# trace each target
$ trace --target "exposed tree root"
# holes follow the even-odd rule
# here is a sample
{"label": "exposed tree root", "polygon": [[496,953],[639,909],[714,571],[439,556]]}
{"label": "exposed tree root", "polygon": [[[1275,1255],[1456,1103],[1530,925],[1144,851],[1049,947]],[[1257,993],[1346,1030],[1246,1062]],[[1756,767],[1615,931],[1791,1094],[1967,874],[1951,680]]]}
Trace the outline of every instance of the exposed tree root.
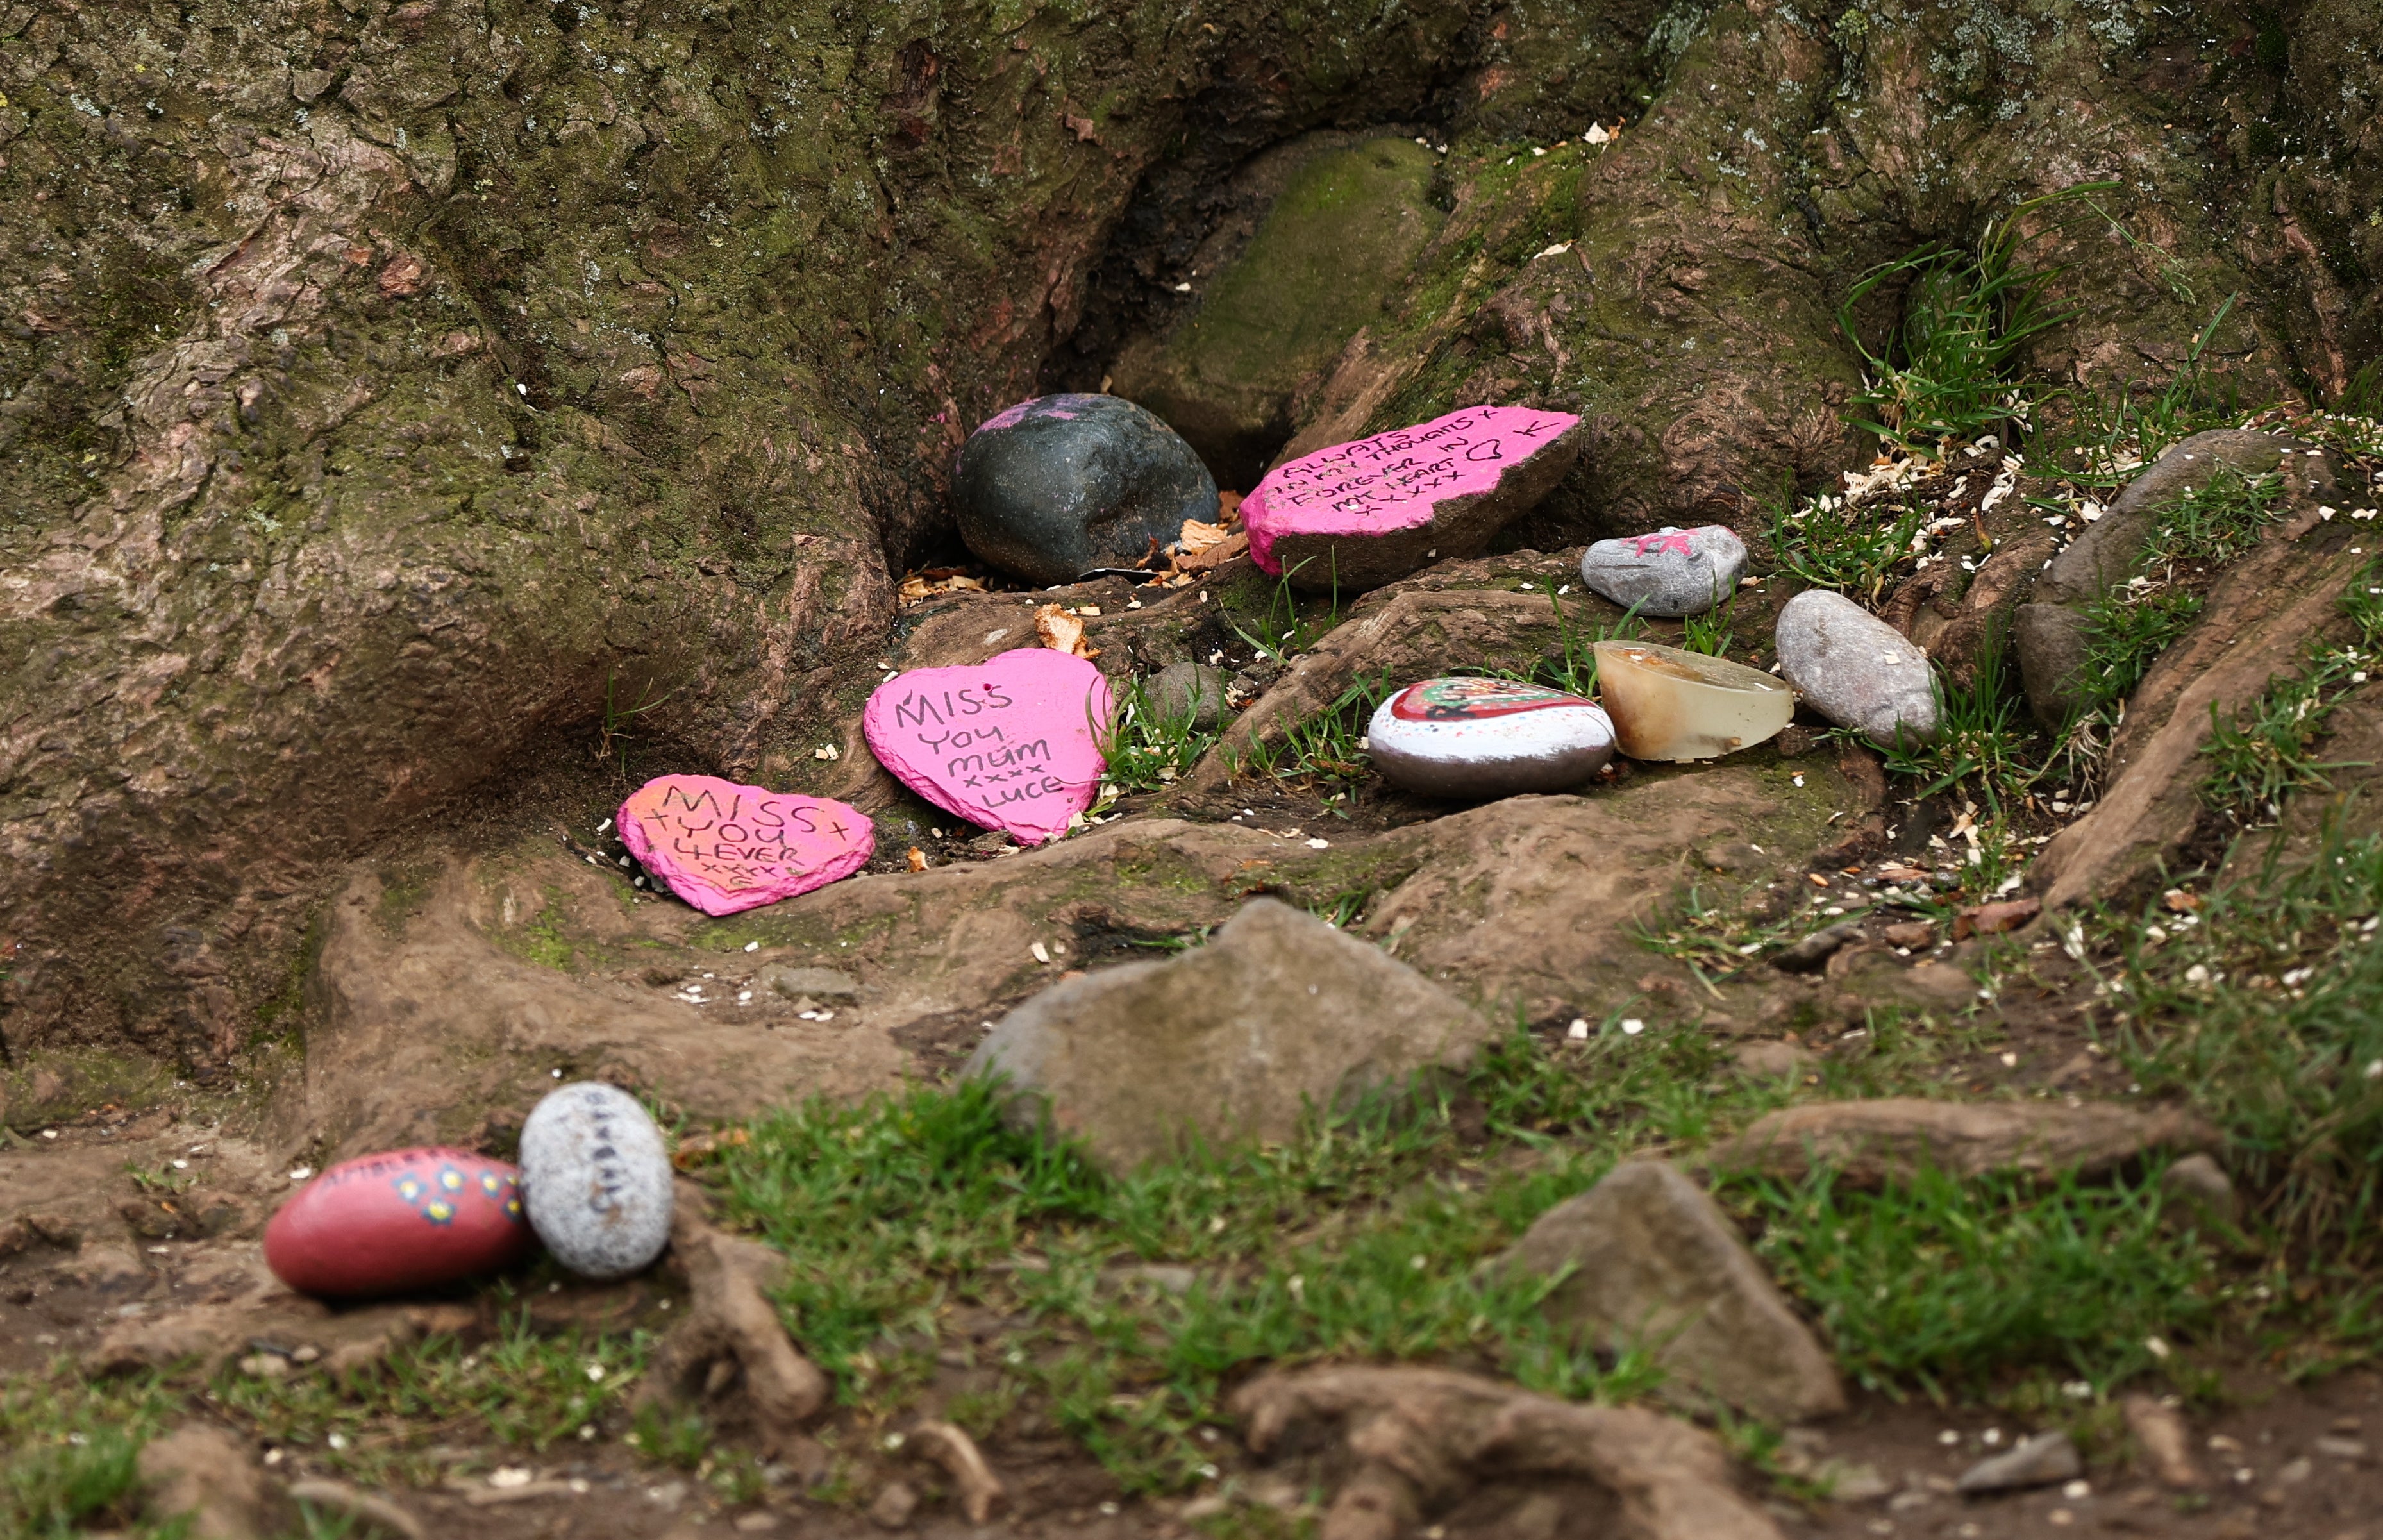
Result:
{"label": "exposed tree root", "polygon": [[911,1448],[942,1467],[958,1490],[964,1513],[971,1523],[986,1523],[994,1507],[1007,1497],[1006,1488],[986,1461],[978,1447],[966,1432],[948,1422],[932,1421],[920,1423],[908,1435]]}
{"label": "exposed tree root", "polygon": [[363,1492],[344,1483],[325,1479],[309,1479],[292,1483],[288,1495],[294,1500],[334,1510],[346,1516],[352,1524],[361,1524],[367,1534],[378,1529],[401,1540],[426,1540],[426,1529],[413,1514],[386,1497]]}
{"label": "exposed tree root", "polygon": [[739,1402],[725,1409],[743,1415],[764,1453],[787,1453],[807,1445],[800,1429],[827,1405],[830,1386],[826,1377],[792,1343],[764,1290],[785,1264],[783,1258],[766,1247],[719,1232],[702,1215],[702,1197],[682,1182],[673,1222],[672,1251],[691,1284],[690,1310],[660,1346],[643,1398],[700,1403]]}
{"label": "exposed tree root", "polygon": [[1582,1477],[1611,1491],[1620,1501],[1624,1533],[1637,1540],[1780,1540],[1781,1532],[1766,1515],[1734,1489],[1728,1459],[1714,1437],[1686,1423],[1645,1410],[1573,1405],[1460,1372],[1430,1368],[1346,1367],[1266,1375],[1243,1388],[1233,1399],[1251,1448],[1260,1453],[1338,1434],[1355,1465],[1326,1516],[1319,1540],[1394,1540],[1478,1481],[1503,1476]]}

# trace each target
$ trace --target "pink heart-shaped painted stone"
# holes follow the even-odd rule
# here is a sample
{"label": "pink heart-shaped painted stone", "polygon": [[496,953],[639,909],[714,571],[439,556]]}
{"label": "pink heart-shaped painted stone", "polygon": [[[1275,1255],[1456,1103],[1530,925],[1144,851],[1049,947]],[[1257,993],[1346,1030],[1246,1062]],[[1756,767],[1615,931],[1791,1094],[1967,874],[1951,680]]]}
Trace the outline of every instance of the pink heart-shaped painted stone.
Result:
{"label": "pink heart-shaped painted stone", "polygon": [[910,671],[879,686],[869,701],[862,720],[866,740],[880,762],[902,782],[936,806],[981,826],[1006,830],[1024,844],[1038,844],[1064,833],[1072,817],[1093,805],[1105,765],[1097,742],[1111,715],[1111,696],[1106,682],[1092,662],[1055,649],[1031,648],[1002,652],[981,665]]}
{"label": "pink heart-shaped painted stone", "polygon": [[646,869],[695,907],[715,917],[741,912],[808,892],[848,876],[864,866],[873,852],[873,825],[868,817],[842,802],[782,793],[701,775],[668,775],[649,782],[629,796],[617,810],[621,838]]}

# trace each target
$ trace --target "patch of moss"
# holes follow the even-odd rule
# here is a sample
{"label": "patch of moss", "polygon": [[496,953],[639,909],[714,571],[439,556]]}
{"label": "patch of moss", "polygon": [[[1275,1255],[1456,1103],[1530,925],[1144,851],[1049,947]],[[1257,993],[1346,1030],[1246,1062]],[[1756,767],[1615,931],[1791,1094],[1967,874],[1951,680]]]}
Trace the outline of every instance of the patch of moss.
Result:
{"label": "patch of moss", "polygon": [[414,917],[418,914],[429,899],[441,869],[437,859],[418,857],[408,861],[384,865],[377,873],[382,889],[375,918],[384,931],[392,937],[401,937]]}
{"label": "patch of moss", "polygon": [[162,1103],[174,1094],[175,1083],[169,1067],[153,1059],[91,1049],[58,1049],[30,1052],[0,1076],[0,1122],[18,1132],[31,1132],[104,1106],[135,1112]]}
{"label": "patch of moss", "polygon": [[1130,351],[1117,362],[1113,389],[1147,406],[1183,433],[1223,480],[1245,487],[1289,432],[1291,398],[1303,380],[1326,369],[1351,335],[1377,317],[1445,217],[1428,197],[1439,164],[1432,152],[1405,139],[1386,137],[1317,156],[1290,178],[1245,250],[1223,272],[1207,278],[1198,307],[1156,347]]}

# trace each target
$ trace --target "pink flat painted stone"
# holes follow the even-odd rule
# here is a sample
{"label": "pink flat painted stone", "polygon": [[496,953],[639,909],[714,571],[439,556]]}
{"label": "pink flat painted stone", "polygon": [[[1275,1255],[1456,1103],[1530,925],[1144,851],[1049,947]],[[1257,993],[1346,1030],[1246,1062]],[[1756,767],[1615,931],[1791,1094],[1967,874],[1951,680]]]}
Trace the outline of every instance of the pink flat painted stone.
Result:
{"label": "pink flat painted stone", "polygon": [[729,915],[792,897],[848,876],[866,864],[873,851],[873,826],[870,818],[846,804],[697,775],[668,775],[649,782],[629,796],[617,810],[621,837],[636,859],[687,903],[713,917]]}
{"label": "pink flat painted stone", "polygon": [[1096,740],[1108,722],[1112,705],[1108,684],[1092,662],[1052,648],[1004,651],[980,665],[910,671],[881,685],[869,699],[863,721],[865,739],[880,762],[902,782],[936,806],[982,827],[1005,830],[1024,844],[1039,844],[1064,833],[1072,817],[1093,805],[1105,765]]}
{"label": "pink flat painted stone", "polygon": [[1367,589],[1402,577],[1435,561],[1480,555],[1500,529],[1545,498],[1577,461],[1587,439],[1580,417],[1525,408],[1487,406],[1466,409],[1425,423],[1320,450],[1271,469],[1240,507],[1253,560],[1262,569],[1306,588]]}

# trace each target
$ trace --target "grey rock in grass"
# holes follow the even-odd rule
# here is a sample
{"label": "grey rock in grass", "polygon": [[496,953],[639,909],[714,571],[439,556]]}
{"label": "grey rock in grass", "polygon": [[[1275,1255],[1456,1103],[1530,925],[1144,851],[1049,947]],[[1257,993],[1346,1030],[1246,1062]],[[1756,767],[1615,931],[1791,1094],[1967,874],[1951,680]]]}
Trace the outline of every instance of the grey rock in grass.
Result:
{"label": "grey rock in grass", "polygon": [[1279,1141],[1294,1135],[1309,1105],[1330,1108],[1429,1071],[1461,1069],[1497,1029],[1478,1013],[1385,952],[1276,900],[1260,898],[1246,905],[1207,943],[1167,960],[1125,964],[1056,984],[1009,1013],[980,1045],[965,1074],[1006,1074],[1018,1091],[1011,1115],[1025,1122],[1046,1113],[1056,1128],[1081,1138],[1100,1163],[1119,1171],[1178,1151],[1195,1139],[1213,1145],[1243,1138]]}
{"label": "grey rock in grass", "polygon": [[2175,1162],[2162,1174],[2161,1184],[2164,1214],[2185,1224],[2204,1224],[2230,1232],[2240,1222],[2240,1198],[2226,1171],[2207,1153],[2192,1153]]}
{"label": "grey rock in grass", "polygon": [[2135,574],[2164,514],[2187,494],[2201,491],[2223,471],[2247,476],[2279,473],[2288,497],[2307,500],[2336,486],[2332,458],[2315,447],[2287,437],[2243,429],[2218,429],[2197,434],[2173,446],[2126,487],[2099,519],[2051,560],[2013,617],[2013,642],[2031,708],[2041,721],[2055,727],[2089,703],[2084,671],[2088,646],[2086,608],[2108,589],[2125,585]]}
{"label": "grey rock in grass", "polygon": [[1983,1494],[2045,1485],[2075,1478],[2082,1472],[2082,1462],[2068,1434],[2056,1430],[2039,1434],[2024,1440],[2007,1451],[1978,1462],[1957,1478],[1957,1489],[1964,1494]]}
{"label": "grey rock in grass", "polygon": [[1816,588],[1795,596],[1780,611],[1773,637],[1783,675],[1816,710],[1838,725],[1855,729],[1877,744],[1923,742],[1934,735],[1938,724],[1932,674],[1925,653],[1895,630],[1839,593]]}
{"label": "grey rock in grass", "polygon": [[1545,1302],[1550,1313],[1606,1349],[1643,1347],[1679,1382],[1767,1420],[1791,1423],[1843,1411],[1846,1402],[1834,1361],[1773,1285],[1727,1217],[1696,1182],[1665,1161],[1625,1162],[1588,1190],[1542,1214],[1502,1260],[1502,1265],[1545,1275],[1573,1269]]}
{"label": "grey rock in grass", "polygon": [[1190,719],[1194,727],[1212,730],[1223,721],[1229,676],[1222,669],[1187,661],[1170,665],[1154,676],[1145,687],[1144,698],[1164,720]]}
{"label": "grey rock in grass", "polygon": [[599,1280],[626,1276],[649,1264],[667,1244],[673,1209],[672,1168],[661,1133],[635,1097],[601,1082],[578,1082],[560,1088],[542,1100],[524,1124],[520,1143],[524,1199],[531,1226],[560,1263],[577,1275]]}
{"label": "grey rock in grass", "polygon": [[1726,526],[1707,525],[1683,530],[1668,525],[1654,534],[1598,541],[1587,548],[1579,566],[1585,583],[1602,597],[1648,617],[1683,617],[1701,614],[1723,603],[1735,591],[1746,569],[1747,551],[1742,540]]}
{"label": "grey rock in grass", "polygon": [[1062,393],[1024,401],[990,418],[965,442],[950,491],[960,536],[977,557],[1041,585],[1068,583],[1094,568],[1132,566],[1145,558],[1154,540],[1161,548],[1179,539],[1184,520],[1214,521],[1218,511],[1217,487],[1189,444],[1150,412],[1115,396]]}

